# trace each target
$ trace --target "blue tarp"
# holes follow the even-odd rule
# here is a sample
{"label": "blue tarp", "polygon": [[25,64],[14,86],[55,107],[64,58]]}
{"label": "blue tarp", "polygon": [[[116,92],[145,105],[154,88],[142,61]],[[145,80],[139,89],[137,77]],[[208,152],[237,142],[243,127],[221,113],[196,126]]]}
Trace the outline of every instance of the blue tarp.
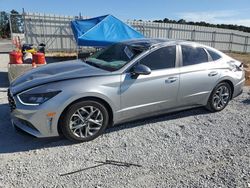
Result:
{"label": "blue tarp", "polygon": [[76,40],[78,45],[81,46],[85,46],[104,47],[113,44],[113,43],[131,39],[140,38],[144,38],[144,36],[140,33],[135,30],[115,17],[111,15],[104,15],[106,16],[102,16],[94,18],[82,20],[75,20],[71,22],[71,26]]}

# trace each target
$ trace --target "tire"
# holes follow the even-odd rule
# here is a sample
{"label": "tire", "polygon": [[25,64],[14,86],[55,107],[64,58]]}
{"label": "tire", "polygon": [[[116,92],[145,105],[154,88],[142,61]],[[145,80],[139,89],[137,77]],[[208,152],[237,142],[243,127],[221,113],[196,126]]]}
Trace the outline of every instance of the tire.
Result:
{"label": "tire", "polygon": [[207,109],[212,112],[217,112],[223,110],[228,104],[230,100],[232,95],[232,91],[231,87],[228,83],[224,82],[221,82],[215,87],[210,95],[209,99],[206,106]]}
{"label": "tire", "polygon": [[85,142],[90,141],[96,138],[104,132],[108,125],[109,119],[109,115],[107,110],[103,104],[99,102],[92,100],[88,100],[84,101],[81,101],[71,105],[66,111],[63,115],[63,117],[61,121],[61,129],[64,136],[68,139],[75,142]]}

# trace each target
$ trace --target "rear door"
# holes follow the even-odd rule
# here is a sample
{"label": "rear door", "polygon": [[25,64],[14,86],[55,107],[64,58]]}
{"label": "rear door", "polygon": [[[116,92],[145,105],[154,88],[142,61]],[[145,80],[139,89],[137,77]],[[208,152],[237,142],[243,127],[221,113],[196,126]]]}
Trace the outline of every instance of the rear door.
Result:
{"label": "rear door", "polygon": [[181,45],[180,48],[181,55],[180,80],[180,88],[178,98],[178,102],[180,106],[193,105],[205,105],[209,96],[215,85],[220,76],[220,70],[215,68],[214,63],[209,55],[205,49],[201,47],[197,47],[189,45]]}
{"label": "rear door", "polygon": [[177,96],[179,85],[179,70],[176,66],[176,45],[173,46],[163,47],[152,52],[137,63],[143,64],[147,66],[152,70],[151,74],[147,75],[140,75],[137,77],[132,77],[130,70],[122,75],[121,86],[121,111],[123,119],[127,119],[141,116],[142,115],[151,114],[155,112],[170,108],[176,105]]}

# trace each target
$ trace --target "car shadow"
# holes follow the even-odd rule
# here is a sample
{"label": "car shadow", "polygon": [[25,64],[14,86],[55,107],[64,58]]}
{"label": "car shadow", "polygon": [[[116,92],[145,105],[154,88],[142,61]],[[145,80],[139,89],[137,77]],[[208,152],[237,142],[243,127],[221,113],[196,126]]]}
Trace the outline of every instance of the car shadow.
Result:
{"label": "car shadow", "polygon": [[[45,148],[50,148],[70,145],[76,144],[70,141],[69,141],[62,137],[44,138],[36,138],[28,134],[21,131],[16,130],[11,124],[9,113],[9,108],[7,104],[0,104],[0,112],[7,112],[4,114],[0,114],[0,153],[12,153],[30,151]],[[122,124],[112,127],[106,130],[105,134],[107,134],[125,129],[128,129],[144,125],[149,123],[153,123],[170,120],[191,116],[199,114],[205,114],[209,112],[202,108],[198,108],[196,109],[188,110],[180,112],[157,116],[145,119]]]}
{"label": "car shadow", "polygon": [[113,132],[118,131],[125,129],[128,129],[136,127],[145,125],[146,124],[158,123],[171,120],[184,118],[187,117],[197,115],[212,113],[202,107],[198,107],[193,109],[185,110],[177,112],[173,112],[161,115],[159,115],[147,118],[137,120],[117,125],[108,129],[107,128],[106,134]]}
{"label": "car shadow", "polygon": [[246,99],[241,102],[244,104],[250,105],[250,98],[248,99]]}
{"label": "car shadow", "polygon": [[8,72],[0,72],[0,88],[5,88],[9,87]]}
{"label": "car shadow", "polygon": [[60,137],[46,138],[36,138],[22,131],[18,130],[17,130],[12,126],[10,118],[10,113],[8,104],[0,104],[0,154],[3,153],[11,153],[27,151],[39,149],[44,148],[56,147],[61,146],[72,144],[73,143],[69,141]]}

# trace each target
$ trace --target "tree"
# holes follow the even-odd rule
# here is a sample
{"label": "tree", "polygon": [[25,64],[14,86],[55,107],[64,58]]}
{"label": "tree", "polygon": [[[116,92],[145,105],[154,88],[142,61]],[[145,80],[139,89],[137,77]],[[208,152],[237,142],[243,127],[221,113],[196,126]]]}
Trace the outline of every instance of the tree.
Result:
{"label": "tree", "polygon": [[1,11],[0,14],[0,37],[10,37],[10,33],[9,20],[9,16],[7,12],[3,11]]}
{"label": "tree", "polygon": [[22,15],[17,12],[16,10],[13,10],[9,13],[11,13],[10,16],[12,31],[14,33],[23,33],[24,31],[23,27],[24,29],[24,27]]}
{"label": "tree", "polygon": [[177,20],[179,21],[168,19],[169,18],[165,18],[162,20],[155,20],[152,22],[163,23],[173,23],[184,24],[195,25],[209,27],[213,27],[227,29],[237,30],[246,32],[250,33],[250,27],[242,26],[241,24],[241,26],[229,24],[211,24],[203,21],[197,22],[189,22],[183,19]]}
{"label": "tree", "polygon": [[185,24],[187,22],[183,19],[180,19],[180,21],[179,19],[177,23],[181,24]]}
{"label": "tree", "polygon": [[163,21],[165,23],[169,23],[170,20],[168,18],[164,18]]}

